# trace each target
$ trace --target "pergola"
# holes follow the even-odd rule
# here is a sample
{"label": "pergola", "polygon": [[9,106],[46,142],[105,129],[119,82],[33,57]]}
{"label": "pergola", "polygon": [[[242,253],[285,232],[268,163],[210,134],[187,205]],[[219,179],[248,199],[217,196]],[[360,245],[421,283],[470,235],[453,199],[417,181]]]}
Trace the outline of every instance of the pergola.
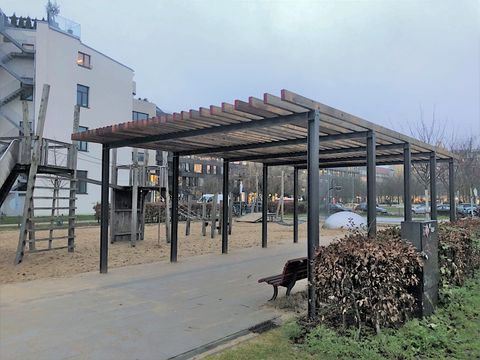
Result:
{"label": "pergola", "polygon": [[[178,221],[179,157],[190,155],[207,155],[223,159],[223,192],[225,200],[229,192],[229,163],[235,161],[250,161],[263,163],[263,204],[267,204],[267,184],[269,166],[288,165],[294,168],[294,230],[293,241],[298,243],[298,169],[308,169],[308,208],[307,253],[309,261],[308,281],[309,307],[309,317],[315,316],[315,307],[313,277],[314,254],[319,244],[319,169],[358,166],[367,166],[367,213],[368,235],[373,237],[376,232],[376,165],[404,164],[404,221],[412,221],[410,182],[412,163],[429,162],[430,174],[431,219],[437,220],[436,196],[436,162],[449,162],[449,197],[451,222],[455,219],[454,180],[453,161],[456,156],[442,148],[436,147],[286,90],[282,90],[280,97],[265,93],[263,100],[251,96],[247,102],[236,100],[233,105],[229,103],[160,116],[146,120],[128,122],[72,134],[72,140],[93,142],[102,144],[102,170],[100,258],[100,273],[106,273],[108,268],[109,161],[110,149],[131,146],[149,149],[169,151],[173,153],[173,170],[171,248],[170,261],[177,262]],[[263,205],[262,230],[262,247],[267,247],[267,207]],[[228,253],[228,241],[227,220],[222,225],[222,253]],[[222,210],[224,219],[228,218],[228,202],[224,200]]]}

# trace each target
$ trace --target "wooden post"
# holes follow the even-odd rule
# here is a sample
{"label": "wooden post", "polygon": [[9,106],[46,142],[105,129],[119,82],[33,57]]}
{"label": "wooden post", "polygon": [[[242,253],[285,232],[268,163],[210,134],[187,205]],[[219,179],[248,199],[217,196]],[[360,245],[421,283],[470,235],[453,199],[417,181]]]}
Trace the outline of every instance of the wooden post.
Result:
{"label": "wooden post", "polygon": [[[234,194],[230,193],[228,198],[229,204],[229,225],[228,230],[229,228],[229,235],[233,234],[232,233],[233,221],[233,195]],[[240,205],[241,207],[241,203],[240,201]]]}
{"label": "wooden post", "polygon": [[[115,190],[113,186],[110,191],[111,201],[110,210],[111,208],[110,223],[110,243],[114,243],[116,239],[116,234],[117,230],[116,223],[117,225],[116,214],[116,209]],[[111,150],[111,179],[112,185],[117,185],[118,181],[117,155],[117,148]]]}
{"label": "wooden post", "polygon": [[[165,221],[166,237],[166,241],[167,243],[171,243],[171,239],[170,214],[170,203],[169,186],[168,175],[167,176],[167,180],[165,186],[165,194],[166,192],[165,199]],[[168,170],[167,169],[167,174],[168,174]]]}
{"label": "wooden post", "polygon": [[55,221],[54,223],[55,210],[56,202],[59,195],[59,192],[58,187],[60,186],[59,181],[58,179],[54,179],[53,182],[53,190],[52,203],[51,214],[50,225],[49,234],[48,249],[52,249],[52,240],[54,231]]}
{"label": "wooden post", "polygon": [[206,209],[206,204],[204,201],[202,204],[202,236],[206,236],[206,224],[207,220]]}
{"label": "wooden post", "polygon": [[258,212],[259,210],[258,204],[259,194],[259,186],[258,175],[256,172],[255,177],[256,190],[255,201],[255,205],[254,212]]}
{"label": "wooden post", "polygon": [[156,200],[158,203],[158,214],[157,218],[158,222],[157,237],[157,245],[160,246],[161,228],[161,191],[160,180],[160,176],[159,176],[157,181],[159,186],[158,191],[158,195],[156,199]]}
{"label": "wooden post", "polygon": [[36,142],[32,153],[31,162],[27,183],[27,189],[25,197],[23,213],[16,255],[15,264],[19,264],[23,258],[26,241],[28,222],[33,210],[32,203],[34,187],[35,187],[35,180],[41,154],[41,145],[42,141],[47,108],[50,88],[49,84],[44,84],[42,91],[42,96],[40,104],[37,126],[36,133]]}
{"label": "wooden post", "polygon": [[22,151],[22,163],[29,163],[31,158],[31,132],[29,118],[28,104],[27,101],[22,101],[22,110],[23,116],[22,129],[24,138],[22,142],[23,146]]}
{"label": "wooden post", "polygon": [[187,210],[186,229],[186,236],[189,236],[190,234],[191,210],[191,200],[192,198],[190,194],[188,195],[187,196]]}
{"label": "wooden post", "polygon": [[222,200],[219,205],[219,215],[218,230],[218,234],[221,235],[222,233],[222,229],[224,220],[223,211],[224,201]]}
{"label": "wooden post", "polygon": [[281,221],[283,222],[284,218],[284,172],[282,169],[281,178],[281,193],[280,206],[281,204],[280,217]]}
{"label": "wooden post", "polygon": [[132,182],[132,197],[131,218],[131,246],[134,247],[136,246],[138,227],[138,149],[134,147],[133,152],[133,162],[131,170]]}
{"label": "wooden post", "polygon": [[[69,201],[68,235],[68,252],[73,252],[75,245],[75,220],[76,211],[75,207],[76,203],[76,196],[78,180],[77,177],[77,163],[78,141],[72,141],[72,145],[69,149],[69,167],[73,169],[73,173],[70,178]],[[72,128],[73,133],[79,132],[80,112],[80,107],[75,104],[74,109],[73,130]]]}
{"label": "wooden post", "polygon": [[215,237],[216,223],[217,206],[218,196],[219,195],[215,194],[213,199],[212,204],[210,215],[211,223],[211,238],[213,239]]}

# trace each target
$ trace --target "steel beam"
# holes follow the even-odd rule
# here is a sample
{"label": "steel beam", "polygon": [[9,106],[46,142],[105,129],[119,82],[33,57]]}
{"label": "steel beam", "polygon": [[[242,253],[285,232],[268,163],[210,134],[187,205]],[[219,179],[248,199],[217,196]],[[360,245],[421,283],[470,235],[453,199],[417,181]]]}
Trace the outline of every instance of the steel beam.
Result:
{"label": "steel beam", "polygon": [[368,236],[373,238],[376,234],[376,149],[375,145],[376,143],[376,139],[375,132],[371,131],[367,136],[367,216]]}
{"label": "steel beam", "polygon": [[[330,164],[345,163],[342,167],[355,166],[365,166],[367,162],[365,156],[354,156],[350,157],[338,157],[327,159],[320,159],[320,166],[329,167],[331,166],[324,166],[326,164]],[[376,156],[377,161],[377,165],[384,164],[403,164],[403,154],[392,154],[388,155],[380,155]],[[301,159],[299,160],[289,160],[273,162],[267,163],[271,166],[300,166],[298,167],[306,166],[306,159]],[[429,157],[431,153],[415,153],[411,155],[413,159],[411,163],[420,162],[428,162],[428,159],[417,159],[420,157]]]}
{"label": "steel beam", "polygon": [[293,178],[293,198],[294,196],[293,205],[293,241],[294,243],[298,243],[298,177],[298,173],[299,171],[297,167],[294,167]]}
{"label": "steel beam", "polygon": [[267,216],[268,208],[268,166],[267,164],[263,164],[263,168],[262,189],[262,248],[266,248],[267,246],[267,226],[268,220]]}
{"label": "steel beam", "polygon": [[172,188],[171,221],[171,243],[170,262],[177,262],[178,240],[178,206],[179,184],[179,155],[176,153],[173,154],[172,169]]}
{"label": "steel beam", "polygon": [[[279,153],[271,154],[249,155],[234,157],[228,159],[233,162],[238,161],[251,161],[280,158],[307,156],[307,151],[298,151],[296,152],[291,152]],[[354,147],[343,148],[335,149],[324,149],[319,151],[319,155],[327,155],[348,153],[365,152],[367,147],[363,146],[356,146]],[[387,144],[383,145],[376,145],[377,152],[379,150],[389,150],[403,148],[403,144]],[[390,156],[394,156],[398,157],[402,155],[400,154],[387,155]],[[322,137],[320,137],[321,142]]]}
{"label": "steel beam", "polygon": [[315,256],[316,250],[319,244],[319,188],[320,184],[319,171],[319,139],[320,117],[320,112],[316,109],[314,118],[308,122],[308,164],[308,220],[307,239],[308,243],[307,247],[308,267],[308,318],[312,319],[316,318],[316,297],[314,273]]}
{"label": "steel beam", "polygon": [[109,212],[109,176],[110,148],[106,145],[102,145],[102,168],[101,197],[101,213],[100,236],[100,273],[108,273],[108,234]]}
{"label": "steel beam", "polygon": [[[361,162],[345,163],[334,163],[320,164],[319,169],[345,168],[346,167],[357,167],[366,166],[366,161]],[[269,166],[294,166],[300,169],[307,169],[306,163],[298,164],[293,164],[290,162],[286,163],[268,163]],[[376,164],[377,166],[390,165],[403,165],[403,160],[399,160],[397,161],[377,161]],[[412,160],[411,163],[414,164],[423,163],[427,163],[431,160]],[[437,159],[437,162],[447,162],[447,159]]]}
{"label": "steel beam", "polygon": [[436,155],[435,151],[434,151],[430,153],[430,192],[431,200],[430,198],[431,210],[430,212],[431,216],[431,220],[437,220],[437,207],[436,200],[437,196],[436,185]]}
{"label": "steel beam", "polygon": [[411,187],[411,147],[410,143],[405,143],[404,146],[404,221],[412,221],[412,210]]}
{"label": "steel beam", "polygon": [[229,161],[224,158],[223,165],[223,191],[222,214],[222,254],[228,254],[228,234],[229,212],[228,214],[229,206]]}
{"label": "steel beam", "polygon": [[[283,146],[307,144],[307,138],[297,138],[295,139],[280,140],[278,141],[262,142],[225,146],[207,148],[195,150],[188,150],[179,152],[179,155],[195,155],[230,152],[242,150],[256,149]],[[339,134],[325,135],[320,136],[320,141],[331,141],[355,139],[364,139],[367,133],[365,130],[360,132],[343,133]]]}
{"label": "steel beam", "polygon": [[453,222],[456,220],[456,210],[455,197],[454,168],[454,162],[453,158],[449,160],[448,168],[449,182],[449,193],[450,215],[450,221]]}
{"label": "steel beam", "polygon": [[265,118],[258,120],[253,120],[246,122],[236,123],[225,125],[214,126],[205,128],[185,130],[175,132],[166,134],[146,135],[148,136],[142,135],[138,137],[123,140],[119,140],[109,143],[109,146],[113,148],[138,145],[141,144],[153,143],[168,140],[187,138],[238,131],[242,131],[250,129],[258,129],[289,124],[304,123],[312,116],[310,111],[305,113],[288,115],[269,118]]}

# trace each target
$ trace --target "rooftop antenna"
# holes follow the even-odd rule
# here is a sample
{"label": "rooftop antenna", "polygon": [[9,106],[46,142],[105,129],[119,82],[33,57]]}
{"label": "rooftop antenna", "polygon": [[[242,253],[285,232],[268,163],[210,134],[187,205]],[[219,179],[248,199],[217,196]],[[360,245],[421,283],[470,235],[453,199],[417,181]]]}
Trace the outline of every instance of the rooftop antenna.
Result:
{"label": "rooftop antenna", "polygon": [[52,23],[55,21],[55,17],[60,13],[60,7],[56,2],[55,0],[53,2],[49,0],[45,6],[47,14],[47,17],[48,23]]}

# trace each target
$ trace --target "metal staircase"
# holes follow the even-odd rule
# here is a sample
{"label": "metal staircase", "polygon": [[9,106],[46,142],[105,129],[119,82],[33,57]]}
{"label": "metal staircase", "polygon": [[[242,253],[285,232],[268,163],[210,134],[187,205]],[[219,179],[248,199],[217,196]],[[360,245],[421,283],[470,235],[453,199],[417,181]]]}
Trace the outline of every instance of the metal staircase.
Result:
{"label": "metal staircase", "polygon": [[7,196],[10,191],[16,180],[18,175],[15,170],[15,167],[19,159],[19,139],[14,139],[5,146],[0,153],[0,206]]}
{"label": "metal staircase", "polygon": [[[0,34],[3,38],[0,48],[0,67],[4,69],[9,74],[20,83],[20,86],[6,95],[2,98],[0,98],[0,108],[20,96],[25,92],[27,87],[33,87],[34,83],[33,77],[25,76],[17,72],[10,62],[16,58],[33,59],[36,50],[27,48],[18,40],[8,33],[8,28],[11,27],[6,16],[0,11]],[[8,46],[8,44],[13,44],[18,50],[13,50],[14,48]]]}
{"label": "metal staircase", "polygon": [[25,90],[21,87],[20,87],[4,97],[0,99],[0,106],[1,108],[4,104],[5,105],[21,95],[23,92]]}

